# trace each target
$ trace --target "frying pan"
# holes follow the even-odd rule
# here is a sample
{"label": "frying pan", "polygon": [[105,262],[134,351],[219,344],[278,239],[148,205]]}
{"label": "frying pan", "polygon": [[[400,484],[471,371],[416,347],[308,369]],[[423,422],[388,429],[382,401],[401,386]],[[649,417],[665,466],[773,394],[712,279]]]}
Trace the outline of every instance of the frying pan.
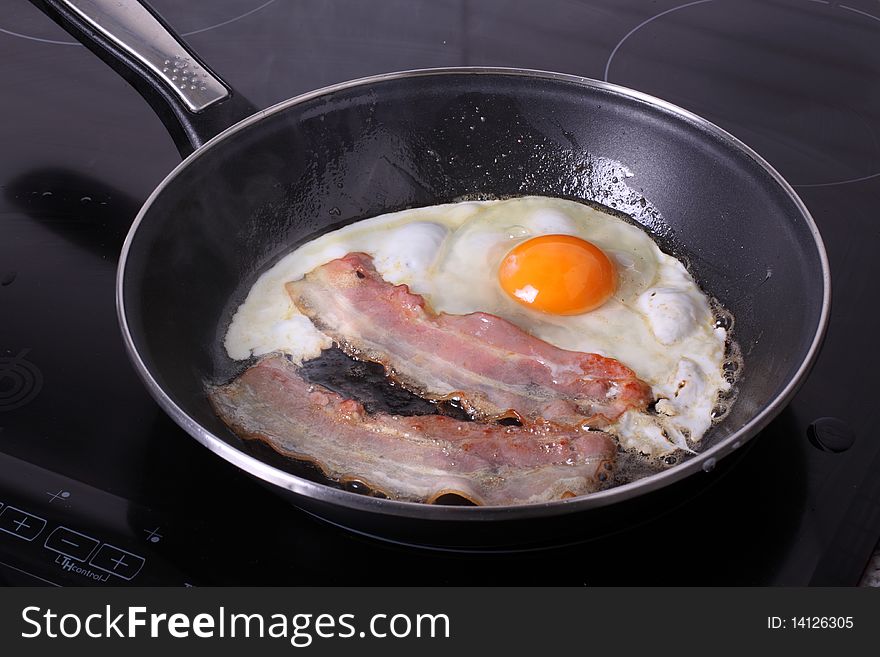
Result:
{"label": "frying pan", "polygon": [[[308,512],[353,530],[394,540],[449,548],[518,545],[565,540],[588,528],[626,525],[668,503],[671,496],[704,484],[715,465],[756,435],[790,400],[815,360],[829,316],[830,275],[824,247],[811,215],[789,185],[768,163],[737,139],[694,114],[646,94],[590,79],[540,71],[485,68],[454,68],[391,73],[334,85],[257,111],[194,54],[153,11],[133,0],[32,0],[38,6],[128,80],[154,108],[185,158],[150,195],[128,233],[119,264],[116,302],[123,338],[136,369],[158,404],[197,441]],[[232,314],[257,276],[297,244],[347,223],[392,211],[471,198],[499,198],[534,194],[596,202],[625,213],[651,233],[662,247],[683,260],[700,284],[733,314],[744,365],[733,410],[706,435],[699,454],[657,474],[587,496],[544,504],[498,507],[422,505],[377,498],[339,488],[260,453],[233,435],[213,413],[205,395],[205,383],[225,381],[242,368],[226,356],[221,341]]]}

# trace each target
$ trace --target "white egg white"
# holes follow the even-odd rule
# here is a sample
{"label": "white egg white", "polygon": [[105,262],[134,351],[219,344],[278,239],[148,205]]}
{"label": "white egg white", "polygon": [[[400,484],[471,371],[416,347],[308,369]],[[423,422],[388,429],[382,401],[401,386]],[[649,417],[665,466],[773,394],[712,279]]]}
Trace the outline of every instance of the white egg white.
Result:
{"label": "white egg white", "polygon": [[[300,362],[315,357],[332,342],[291,304],[283,284],[300,278],[314,268],[353,251],[371,254],[378,272],[390,283],[409,285],[412,291],[424,296],[434,311],[461,314],[480,311],[502,316],[533,335],[563,349],[601,354],[621,361],[651,386],[658,401],[656,413],[626,412],[611,429],[623,447],[651,456],[694,447],[710,426],[718,395],[731,387],[723,375],[726,332],[717,327],[709,301],[680,261],[662,252],[646,232],[620,218],[581,203],[544,197],[526,197],[497,201],[466,202],[406,210],[357,222],[301,245],[259,278],[231,321],[225,340],[226,351],[233,360],[280,351]],[[616,265],[618,283],[613,297],[598,309],[579,315],[559,316],[534,311],[513,300],[501,288],[496,273],[501,260],[516,244],[546,233],[582,237],[604,250]]]}

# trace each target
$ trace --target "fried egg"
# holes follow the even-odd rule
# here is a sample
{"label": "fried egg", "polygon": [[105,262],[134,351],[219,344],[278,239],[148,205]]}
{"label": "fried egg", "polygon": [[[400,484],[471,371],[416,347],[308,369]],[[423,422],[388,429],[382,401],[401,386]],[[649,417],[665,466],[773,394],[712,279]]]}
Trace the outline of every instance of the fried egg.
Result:
{"label": "fried egg", "polygon": [[711,425],[718,398],[731,387],[724,375],[726,329],[718,327],[710,300],[680,261],[662,251],[644,230],[614,215],[577,202],[543,197],[524,197],[498,201],[472,201],[412,209],[363,220],[321,236],[297,248],[259,278],[233,318],[224,342],[228,355],[235,360],[281,351],[298,363],[316,357],[333,343],[293,306],[283,286],[321,265],[352,252],[369,253],[382,277],[393,284],[405,284],[425,298],[435,312],[462,314],[481,311],[505,318],[531,334],[560,348],[598,354],[619,360],[650,385],[657,400],[654,412],[627,411],[610,429],[624,448],[654,457],[680,449],[693,449]]}

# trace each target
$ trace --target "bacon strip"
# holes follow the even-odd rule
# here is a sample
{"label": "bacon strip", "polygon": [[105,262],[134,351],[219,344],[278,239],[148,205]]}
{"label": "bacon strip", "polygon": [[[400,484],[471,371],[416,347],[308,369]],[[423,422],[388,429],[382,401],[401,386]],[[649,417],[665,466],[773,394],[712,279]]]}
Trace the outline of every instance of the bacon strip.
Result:
{"label": "bacon strip", "polygon": [[282,454],[315,463],[333,480],[357,480],[393,499],[430,502],[447,493],[458,494],[478,504],[503,505],[540,502],[592,492],[610,477],[616,446],[606,433],[563,428],[548,423],[526,427],[460,421],[440,415],[406,417],[366,413],[362,405],[303,379],[298,368],[281,356],[272,356],[249,368],[232,383],[209,389],[209,399],[222,420],[242,438],[262,440]]}
{"label": "bacon strip", "polygon": [[514,417],[527,421],[549,420],[574,426],[603,427],[630,408],[643,409],[651,399],[650,388],[618,361],[598,355],[560,349],[532,336],[502,318],[481,312],[466,315],[434,314],[421,296],[411,293],[406,285],[395,286],[383,280],[372,264],[372,257],[362,253],[352,253],[317,268],[301,279],[285,286],[295,306],[353,357],[381,363],[395,380],[415,393],[433,400],[457,399],[471,415],[479,419]]}

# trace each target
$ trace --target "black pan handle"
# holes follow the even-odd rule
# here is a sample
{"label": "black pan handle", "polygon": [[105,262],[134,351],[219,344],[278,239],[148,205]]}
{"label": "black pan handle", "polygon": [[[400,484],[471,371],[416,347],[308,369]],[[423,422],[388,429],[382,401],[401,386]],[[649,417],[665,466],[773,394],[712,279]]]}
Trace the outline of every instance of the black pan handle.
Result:
{"label": "black pan handle", "polygon": [[182,156],[188,155],[218,133],[256,111],[253,105],[209,68],[153,10],[138,0],[30,0],[34,4],[121,75],[144,97],[165,125]]}

